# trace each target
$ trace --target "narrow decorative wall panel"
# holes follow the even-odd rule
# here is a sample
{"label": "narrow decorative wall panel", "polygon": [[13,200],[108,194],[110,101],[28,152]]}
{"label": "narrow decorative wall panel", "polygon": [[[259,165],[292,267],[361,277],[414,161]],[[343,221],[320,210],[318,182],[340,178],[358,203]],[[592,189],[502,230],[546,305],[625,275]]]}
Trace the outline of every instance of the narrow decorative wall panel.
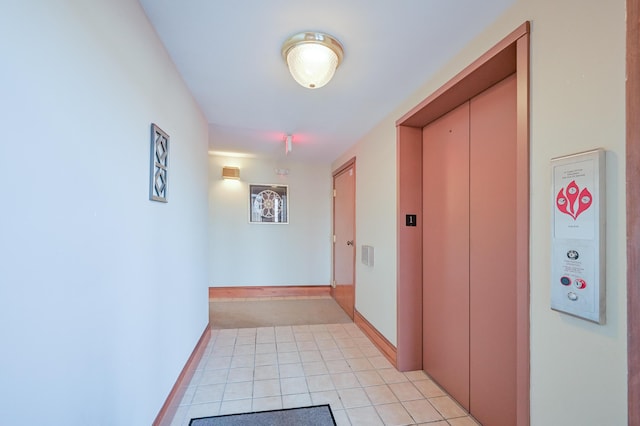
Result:
{"label": "narrow decorative wall panel", "polygon": [[151,156],[150,179],[150,200],[162,202],[167,202],[168,167],[169,163],[169,136],[162,130],[156,124],[152,123],[151,128]]}

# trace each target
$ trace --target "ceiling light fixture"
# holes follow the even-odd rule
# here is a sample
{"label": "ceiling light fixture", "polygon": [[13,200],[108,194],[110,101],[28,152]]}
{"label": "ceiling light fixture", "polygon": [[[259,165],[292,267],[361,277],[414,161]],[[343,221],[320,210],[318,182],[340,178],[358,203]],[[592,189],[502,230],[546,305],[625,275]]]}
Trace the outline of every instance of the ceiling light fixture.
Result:
{"label": "ceiling light fixture", "polygon": [[289,68],[290,73],[299,84],[307,88],[316,89],[326,85],[332,78],[344,55],[343,47],[338,40],[328,34],[316,32],[304,32],[293,35],[285,41],[282,47],[282,55]]}

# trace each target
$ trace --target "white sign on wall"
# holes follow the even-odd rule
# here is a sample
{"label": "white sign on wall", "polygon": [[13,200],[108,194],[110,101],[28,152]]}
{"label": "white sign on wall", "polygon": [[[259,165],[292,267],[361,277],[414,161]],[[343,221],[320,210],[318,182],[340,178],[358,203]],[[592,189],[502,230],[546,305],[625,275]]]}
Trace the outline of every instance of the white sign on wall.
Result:
{"label": "white sign on wall", "polygon": [[602,148],[593,151],[552,159],[552,238],[551,308],[566,313],[602,324],[605,320],[605,152]]}

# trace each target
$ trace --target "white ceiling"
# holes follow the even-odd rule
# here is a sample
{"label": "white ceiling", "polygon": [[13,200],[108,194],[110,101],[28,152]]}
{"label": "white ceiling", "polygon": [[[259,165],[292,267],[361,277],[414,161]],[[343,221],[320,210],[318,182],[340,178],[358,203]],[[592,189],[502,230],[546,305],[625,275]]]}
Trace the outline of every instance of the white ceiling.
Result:
{"label": "white ceiling", "polygon": [[[210,150],[269,156],[284,156],[284,138],[287,133],[293,135],[292,160],[330,162],[356,142],[405,99],[428,80],[431,75],[511,4],[513,0],[239,0],[139,0],[210,124]],[[299,86],[289,74],[280,52],[282,43],[291,35],[303,31],[320,31],[336,36],[344,46],[345,57],[333,80],[323,88],[312,90]]]}

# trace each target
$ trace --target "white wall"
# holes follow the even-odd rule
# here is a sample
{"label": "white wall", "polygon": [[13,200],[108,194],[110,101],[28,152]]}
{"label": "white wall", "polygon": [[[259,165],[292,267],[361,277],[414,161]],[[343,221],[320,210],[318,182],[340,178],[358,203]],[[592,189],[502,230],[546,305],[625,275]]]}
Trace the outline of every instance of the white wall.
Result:
{"label": "white wall", "polygon": [[[85,1],[4,1],[0,15],[2,65],[0,69],[0,180],[3,184],[0,207],[0,424],[131,425],[151,424],[208,321],[207,308],[207,174],[207,124],[136,0]],[[171,136],[168,204],[148,201],[150,122],[155,122]]]}
{"label": "white wall", "polygon": [[[625,140],[625,1],[619,0],[606,2],[573,0],[521,0],[453,58],[450,63],[428,79],[426,84],[347,153],[333,163],[334,168],[350,156],[357,155],[357,238],[360,244],[373,244],[377,247],[375,271],[367,271],[361,264],[356,267],[356,308],[391,341],[395,343],[396,305],[386,302],[395,291],[395,209],[381,207],[380,199],[366,196],[377,188],[385,188],[390,200],[396,200],[395,182],[391,185],[389,176],[395,176],[395,121],[526,20],[532,20],[531,47],[531,412],[532,425],[626,425],[626,337]],[[590,149],[603,146],[607,151],[607,325],[598,325],[549,310],[551,184],[549,160],[554,157]]]}
{"label": "white wall", "polygon": [[[355,308],[381,332],[392,344],[396,345],[397,306],[396,289],[396,208],[397,204],[396,187],[396,173],[395,120],[391,122],[387,119],[371,130],[366,137],[332,163],[332,169],[336,169],[350,158],[356,156],[356,254],[356,295]],[[374,266],[367,266],[358,260],[362,245],[374,246],[375,256]]]}
{"label": "white wall", "polygon": [[[218,155],[209,155],[209,282],[212,287],[245,286],[329,285],[331,277],[331,214],[332,210],[331,195],[332,182],[329,165],[293,162],[286,159],[233,157]],[[289,206],[289,224],[249,224],[249,184],[276,184],[288,186]],[[240,167],[241,181],[222,180],[221,175],[223,165]],[[289,176],[276,175],[274,168],[289,168]]]}

